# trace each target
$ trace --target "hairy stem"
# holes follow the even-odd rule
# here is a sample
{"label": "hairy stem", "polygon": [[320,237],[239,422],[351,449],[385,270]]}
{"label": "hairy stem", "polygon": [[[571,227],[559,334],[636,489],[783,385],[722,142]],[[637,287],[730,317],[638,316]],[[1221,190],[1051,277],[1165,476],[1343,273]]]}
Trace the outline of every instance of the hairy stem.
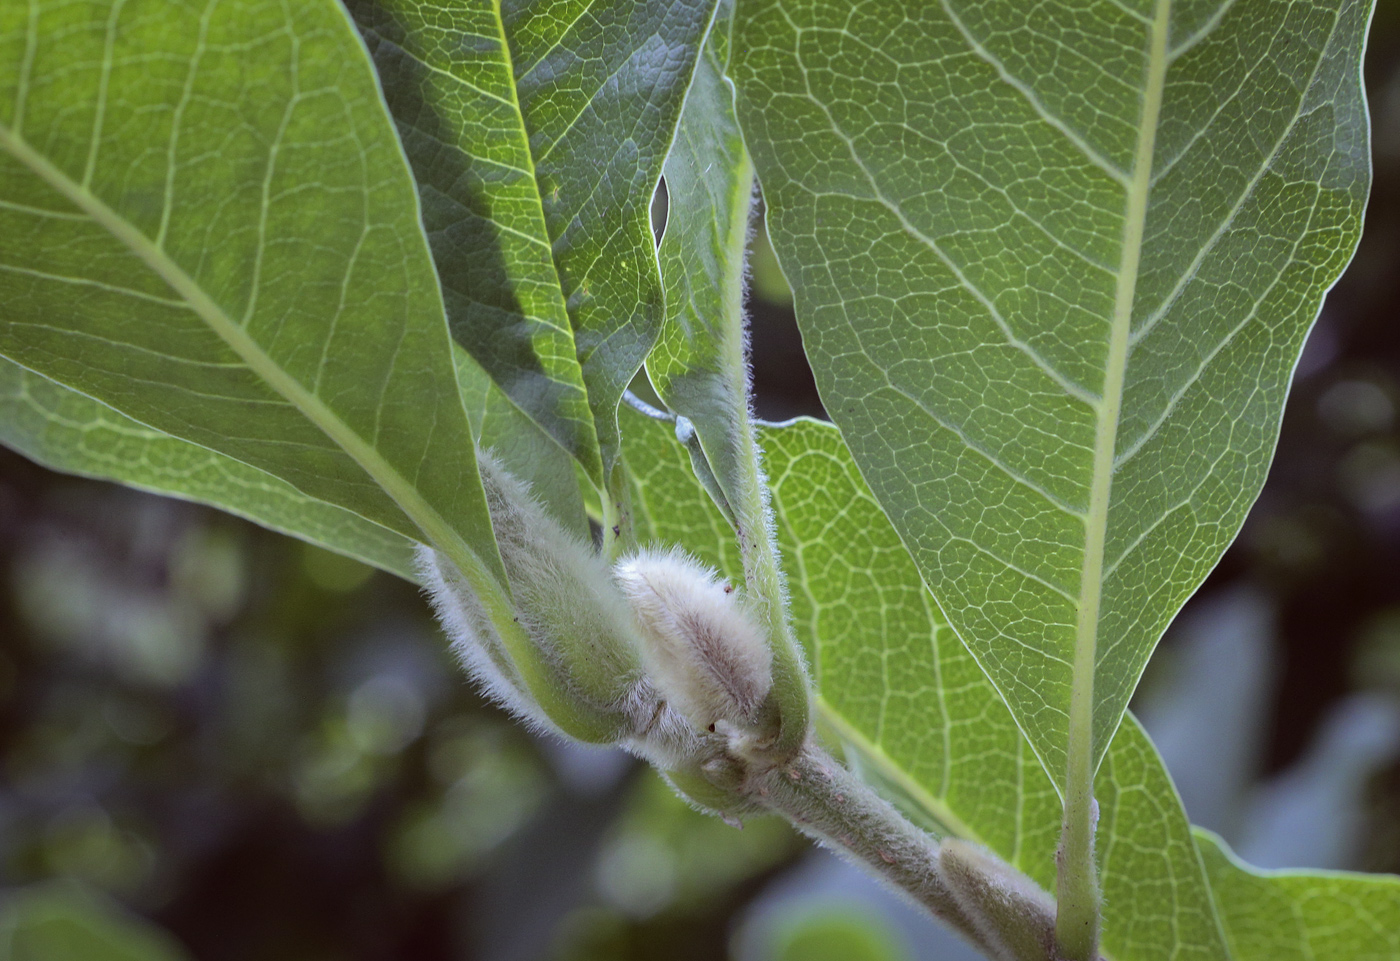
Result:
{"label": "hairy stem", "polygon": [[822,749],[808,741],[791,761],[751,776],[742,790],[752,801],[792,822],[799,830],[876,875],[955,928],[989,957],[1011,961],[1046,961],[1054,958],[1054,904],[1030,880],[981,847],[954,840],[943,842],[919,829]]}
{"label": "hairy stem", "polygon": [[760,804],[784,816],[805,834],[866,867],[960,930],[971,931],[973,926],[942,879],[938,866],[939,840],[917,828],[821,748],[808,744],[788,765],[772,769],[755,779],[750,793]]}

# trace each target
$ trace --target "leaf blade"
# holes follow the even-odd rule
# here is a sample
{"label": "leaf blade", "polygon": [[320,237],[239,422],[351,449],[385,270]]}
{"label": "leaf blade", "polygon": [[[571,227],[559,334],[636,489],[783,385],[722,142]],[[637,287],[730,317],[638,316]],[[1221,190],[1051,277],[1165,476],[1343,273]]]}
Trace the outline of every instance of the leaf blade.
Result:
{"label": "leaf blade", "polygon": [[1400,955],[1400,877],[1339,872],[1259,871],[1239,862],[1217,836],[1198,828],[1196,836],[1236,961],[1307,959],[1322,961],[1382,961]]}
{"label": "leaf blade", "polygon": [[422,4],[365,2],[347,4],[371,52],[419,184],[426,222],[454,337],[537,423],[577,458],[596,483],[601,477],[598,443],[567,310],[552,255],[528,134],[518,101],[511,58],[498,5],[490,3],[443,4],[438,11]]}
{"label": "leaf blade", "polygon": [[208,504],[276,530],[356,558],[412,581],[414,541],[332,504],[312,498],[276,476],[216,452],[169,436],[139,423],[102,404],[0,358],[0,442],[52,470],[111,480],[152,492]]}
{"label": "leaf blade", "polygon": [[[847,745],[847,760],[865,780],[880,787],[927,829],[984,843],[1048,890],[1053,890],[1061,808],[1053,785],[979,666],[941,617],[907,554],[832,426],[807,419],[763,429],[762,438],[771,475],[778,536],[792,578],[794,627],[817,674],[820,720]],[[1121,726],[1096,779],[1096,790],[1104,812],[1099,855],[1108,907],[1104,921],[1104,948],[1114,959],[1224,958],[1228,955],[1184,812],[1155,751],[1135,720]],[[627,423],[628,457],[641,486],[636,502],[665,505],[650,511],[654,536],[683,545],[733,577],[740,568],[717,513],[689,473],[688,458],[663,425],[632,418]]]}
{"label": "leaf blade", "polygon": [[[1092,763],[1101,759],[1159,633],[1230,541],[1264,478],[1289,377],[1307,327],[1354,246],[1368,178],[1358,70],[1368,4],[1214,4],[1056,5],[1032,26],[1010,5],[943,2],[907,23],[900,13],[815,4],[795,14],[776,4],[745,5],[736,24],[735,67],[740,114],[768,200],[770,235],[789,278],[824,402],[950,619],[995,683],[1058,784],[1067,768],[1067,746],[1092,730]],[[1204,84],[1217,73],[1240,88],[1215,117]],[[1168,426],[1133,448],[1157,419]],[[1166,323],[1148,319],[1167,300]]]}
{"label": "leaf blade", "polygon": [[338,5],[317,1],[290,9],[275,5],[118,4],[81,11],[35,4],[23,13],[7,7],[0,75],[0,153],[6,234],[24,241],[6,247],[0,281],[7,295],[0,350],[18,363],[157,429],[275,475],[308,494],[410,538],[434,541],[484,578],[503,578],[475,463],[435,277],[417,214],[416,194],[362,46]]}
{"label": "leaf blade", "polygon": [[808,722],[805,669],[786,619],[784,583],[769,522],[768,497],[750,410],[747,344],[743,322],[744,260],[753,195],[753,170],[732,110],[732,87],[724,77],[721,44],[727,34],[732,5],[725,4],[700,57],[665,167],[668,207],[666,230],[658,251],[666,295],[666,312],[659,338],[647,361],[647,371],[663,402],[689,423],[678,421],[676,429],[694,431],[687,444],[700,446],[694,469],[714,478],[712,494],[722,505],[739,545],[751,609],[763,626],[774,655],[772,698],[786,735],[796,744],[806,733]]}
{"label": "leaf blade", "polygon": [[713,0],[636,4],[614,0],[582,6],[541,2],[424,4],[362,0],[351,7],[372,45],[422,190],[436,256],[447,285],[454,334],[513,400],[580,461],[597,487],[604,487],[617,456],[616,406],[658,335],[663,299],[650,222],[650,203],[714,6]]}

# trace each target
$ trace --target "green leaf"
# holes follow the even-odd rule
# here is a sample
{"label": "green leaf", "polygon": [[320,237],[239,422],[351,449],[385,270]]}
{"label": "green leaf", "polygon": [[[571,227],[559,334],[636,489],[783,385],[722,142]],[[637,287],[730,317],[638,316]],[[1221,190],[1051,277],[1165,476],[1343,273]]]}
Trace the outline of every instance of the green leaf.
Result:
{"label": "green leaf", "polygon": [[[0,442],[51,469],[119,482],[156,493],[209,504],[278,531],[355,558],[409,580],[416,580],[413,540],[334,505],[312,498],[274,475],[227,456],[149,428],[92,399],[0,358]],[[587,538],[587,520],[571,460],[534,422],[518,410],[468,356],[462,355],[459,372],[474,434],[500,457],[513,474],[529,482],[535,494],[567,528]]]}
{"label": "green leaf", "polygon": [[671,410],[689,420],[703,465],[696,470],[718,486],[711,493],[734,526],[746,556],[777,572],[772,559],[753,556],[768,549],[764,518],[765,494],[757,464],[758,453],[750,415],[745,331],[743,325],[744,259],[753,191],[753,169],[732,110],[733,91],[718,52],[721,38],[726,37],[732,5],[725,3],[700,58],[665,168],[668,202],[665,234],[658,250],[666,296],[665,322],[657,343],[647,361],[647,372],[659,396]]}
{"label": "green leaf", "polygon": [[349,0],[373,53],[422,192],[425,221],[443,280],[453,335],[480,362],[515,403],[579,460],[595,484],[602,487],[617,452],[616,406],[656,338],[661,321],[662,295],[650,222],[650,203],[712,11],[714,0],[650,3],[610,0],[589,4],[484,0]]}
{"label": "green leaf", "polygon": [[[666,318],[658,343],[647,361],[647,373],[666,406],[692,421],[706,456],[729,502],[736,507],[758,499],[748,405],[746,342],[742,323],[744,256],[753,189],[753,168],[732,111],[733,94],[712,38],[702,53],[665,169],[668,205],[666,230],[658,252],[666,291]],[[723,36],[725,23],[719,23],[713,36]]]}
{"label": "green leaf", "polygon": [[0,961],[183,961],[190,956],[175,939],[159,927],[127,913],[106,899],[73,884],[57,883],[9,893],[0,912]]}
{"label": "green leaf", "polygon": [[529,484],[537,499],[567,528],[585,539],[589,537],[587,515],[584,508],[581,483],[591,489],[591,482],[577,475],[584,469],[539,424],[512,402],[475,360],[461,346],[454,346],[460,385],[472,430],[480,447],[492,450],[513,475]]}
{"label": "green leaf", "polygon": [[[894,530],[863,481],[835,428],[815,421],[798,421],[761,432],[773,482],[779,537],[792,579],[794,623],[818,678],[821,727],[847,747],[847,762],[930,831],[982,842],[1049,890],[1053,887],[1061,808],[1053,786],[989,682],[943,620]],[[1233,862],[1204,831],[1191,831],[1170,779],[1146,734],[1130,714],[1116,733],[1094,783],[1102,812],[1097,853],[1104,889],[1104,949],[1117,960],[1183,957],[1257,959],[1317,957],[1318,961],[1393,958],[1400,924],[1400,877],[1313,872],[1257,872]],[[637,504],[650,505],[651,537],[686,547],[732,576],[740,563],[722,520],[689,471],[688,457],[663,424],[627,421],[628,459],[638,480]]]}
{"label": "green leaf", "polygon": [[532,493],[561,524],[584,541],[590,538],[589,527],[574,461],[539,425],[524,413],[492,382],[481,374],[488,387],[482,412],[482,421],[477,433],[482,447],[492,450],[513,475],[529,484]]}
{"label": "green leaf", "polygon": [[244,3],[8,4],[0,9],[0,298],[0,354],[137,422],[271,475],[316,501],[353,514],[404,538],[435,542],[483,585],[504,577],[490,527],[435,273],[418,215],[415,186],[380,98],[368,57],[342,9],[330,0]]}
{"label": "green leaf", "polygon": [[373,523],[348,510],[308,496],[277,476],[212,450],[176,438],[147,427],[94,400],[0,358],[0,442],[53,470],[116,481],[152,492],[213,505],[283,533],[291,534],[413,580],[413,540]]}
{"label": "green leaf", "polygon": [[1238,861],[1218,837],[1198,828],[1196,835],[1235,961],[1391,961],[1400,955],[1400,877],[1365,875],[1342,872],[1258,871]]}
{"label": "green leaf", "polygon": [[[827,424],[806,420],[762,430],[772,485],[779,540],[791,576],[794,625],[816,674],[821,722],[847,746],[847,759],[866,780],[879,785],[930,831],[984,843],[1048,890],[1053,890],[1062,809],[1053,786],[981,669],[945,624],[896,533],[861,479],[836,430]],[[1134,720],[1121,726],[1094,785],[1102,810],[1098,849],[1105,901],[1104,947],[1114,959],[1222,958],[1227,956],[1185,815],[1155,750]],[[723,522],[690,474],[687,455],[664,426],[638,418],[627,421],[628,460],[641,488],[633,503],[646,504],[654,538],[681,544],[733,577],[737,559],[723,532]]]}
{"label": "green leaf", "polygon": [[667,226],[658,254],[666,289],[666,315],[661,337],[646,366],[661,400],[688,421],[700,449],[697,471],[714,478],[716,496],[738,539],[751,606],[765,627],[775,658],[774,696],[786,730],[795,740],[806,736],[806,675],[785,617],[783,580],[767,519],[768,504],[750,412],[745,332],[743,327],[744,257],[753,192],[753,171],[732,110],[733,87],[724,79],[720,45],[728,30],[729,4],[725,5],[702,53],[665,169],[668,197]]}
{"label": "green leaf", "polygon": [[[826,716],[855,753],[855,765],[870,781],[887,783],[932,829],[984,843],[1052,892],[1062,812],[1056,791],[982,671],[943,620],[891,525],[861,479],[837,431],[825,423],[800,421],[764,432],[780,538],[794,585],[793,610],[798,632],[810,646]],[[1224,957],[1224,952],[1183,810],[1152,746],[1134,721],[1121,726],[1094,783],[1101,810],[1099,860],[1106,906],[1103,946],[1115,958]]]}
{"label": "green leaf", "polygon": [[1147,659],[1165,626],[1219,558],[1258,492],[1271,457],[1288,383],[1307,329],[1355,246],[1369,179],[1367,125],[1358,74],[1369,0],[1143,0],[1038,4],[1033,17],[1011,0],[861,6],[830,0],[797,6],[757,0],[741,5],[733,39],[739,117],[763,186],[772,243],[794,290],[796,309],[824,403],[947,616],[1003,696],[1047,770],[1061,784],[1073,743],[1090,771],[1107,749]]}
{"label": "green leaf", "polygon": [[624,451],[633,485],[634,519],[638,540],[644,544],[663,547],[679,544],[701,561],[720,570],[732,579],[742,578],[743,562],[732,528],[694,476],[690,452],[677,440],[671,423],[649,419],[628,407],[622,413]]}

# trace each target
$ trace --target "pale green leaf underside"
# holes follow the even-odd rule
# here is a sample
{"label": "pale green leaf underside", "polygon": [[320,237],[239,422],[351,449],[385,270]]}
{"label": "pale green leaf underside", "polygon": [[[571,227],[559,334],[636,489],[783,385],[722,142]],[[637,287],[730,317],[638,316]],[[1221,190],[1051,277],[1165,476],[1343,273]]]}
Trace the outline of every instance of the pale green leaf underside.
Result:
{"label": "pale green leaf underside", "polygon": [[1369,4],[1363,0],[1082,0],[1040,5],[1029,20],[1022,2],[951,0],[922,4],[754,2],[741,5],[732,54],[740,116],[764,190],[771,238],[788,278],[825,405],[948,618],[991,678],[1056,782],[1064,777],[1075,678],[1083,705],[1074,728],[1092,733],[1093,758],[1102,757],[1158,636],[1234,535],[1265,476],[1289,379],[1308,326],[1355,245],[1370,172],[1358,64]]}
{"label": "pale green leaf underside", "polygon": [[132,0],[109,4],[9,3],[0,11],[0,355],[151,427],[272,475],[315,500],[349,512],[405,538],[433,540],[466,567],[503,577],[488,519],[434,269],[418,217],[415,187],[380,97],[370,63],[342,9],[332,1],[216,3]]}
{"label": "pale green leaf underside", "polygon": [[310,497],[276,476],[219,453],[170,436],[139,423],[98,402],[0,358],[0,442],[53,470],[116,481],[149,491],[207,504],[361,560],[412,581],[415,542],[339,507]]}
{"label": "pale green leaf underside", "polygon": [[[795,625],[818,679],[824,725],[847,745],[848,761],[935,833],[949,833],[986,843],[1051,891],[1062,810],[1053,786],[983,672],[945,624],[896,533],[866,487],[834,427],[812,421],[800,421],[762,431],[780,540],[789,576]],[[1096,778],[1095,791],[1102,808],[1098,848],[1105,898],[1104,948],[1115,958],[1228,957],[1211,897],[1184,813],[1159,756],[1131,716],[1116,733]],[[629,458],[655,540],[683,545],[732,575],[738,562],[731,537],[689,472],[688,457],[661,424],[626,422]]]}
{"label": "pale green leaf underside", "polygon": [[511,473],[529,485],[532,493],[557,520],[581,539],[587,540],[591,537],[576,464],[564,449],[532,419],[524,413],[473,362],[468,361],[487,388],[476,433],[481,447],[491,450]]}
{"label": "pale green leaf underside", "polygon": [[349,5],[369,44],[421,189],[425,222],[442,279],[453,335],[485,367],[515,403],[578,459],[597,485],[617,448],[615,407],[658,334],[663,298],[650,223],[650,203],[714,5],[713,0],[637,3],[627,0],[573,3],[484,0],[352,0]]}
{"label": "pale green leaf underside", "polygon": [[[370,522],[351,512],[312,497],[279,478],[233,458],[157,431],[81,394],[0,357],[0,442],[55,470],[112,480],[153,492],[212,505],[278,531],[355,558],[409,580],[416,580],[413,555],[418,541]],[[458,356],[460,378],[474,435],[518,476],[528,481],[535,493],[564,524],[580,536],[587,536],[587,522],[570,459],[535,423],[514,407],[474,361],[464,354]]]}
{"label": "pale green leaf underside", "polygon": [[1235,961],[1393,961],[1400,956],[1400,877],[1364,875],[1340,872],[1259,871],[1237,861],[1217,836],[1198,829],[1196,835]]}
{"label": "pale green leaf underside", "polygon": [[[713,35],[701,56],[665,169],[668,203],[666,232],[658,251],[666,294],[666,320],[646,366],[652,383],[669,408],[692,421],[707,457],[725,495],[732,501],[756,500],[748,466],[752,462],[742,312],[744,256],[753,186],[753,170],[732,110],[732,87],[726,82]],[[716,23],[715,35],[723,36],[728,23]]]}

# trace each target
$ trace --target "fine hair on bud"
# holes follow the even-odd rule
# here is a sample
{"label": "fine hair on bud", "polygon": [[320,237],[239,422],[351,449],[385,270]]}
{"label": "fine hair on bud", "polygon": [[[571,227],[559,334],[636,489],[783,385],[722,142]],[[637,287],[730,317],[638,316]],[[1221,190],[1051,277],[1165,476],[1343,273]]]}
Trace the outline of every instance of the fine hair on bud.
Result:
{"label": "fine hair on bud", "polygon": [[772,683],[772,654],[764,631],[744,607],[742,597],[712,571],[678,549],[666,551],[646,550],[617,562],[613,575],[629,602],[641,637],[644,665],[664,698],[698,730],[711,729],[723,722],[752,731]]}
{"label": "fine hair on bud", "polygon": [[[420,571],[438,614],[466,668],[496,701],[531,722],[591,742],[614,742],[630,738],[654,724],[660,699],[643,676],[638,639],[629,606],[613,581],[606,564],[592,548],[560,525],[489,452],[478,451],[478,460],[491,521],[509,583],[516,621],[529,638],[529,651],[511,654],[496,627],[465,580],[442,554],[425,548],[419,558]],[[529,657],[530,666],[514,663],[521,656]]]}
{"label": "fine hair on bud", "polygon": [[540,707],[524,691],[523,682],[506,652],[503,641],[463,576],[445,556],[427,546],[419,546],[416,555],[416,570],[430,597],[434,611],[465,671],[484,691],[486,696],[536,730],[560,733]]}

